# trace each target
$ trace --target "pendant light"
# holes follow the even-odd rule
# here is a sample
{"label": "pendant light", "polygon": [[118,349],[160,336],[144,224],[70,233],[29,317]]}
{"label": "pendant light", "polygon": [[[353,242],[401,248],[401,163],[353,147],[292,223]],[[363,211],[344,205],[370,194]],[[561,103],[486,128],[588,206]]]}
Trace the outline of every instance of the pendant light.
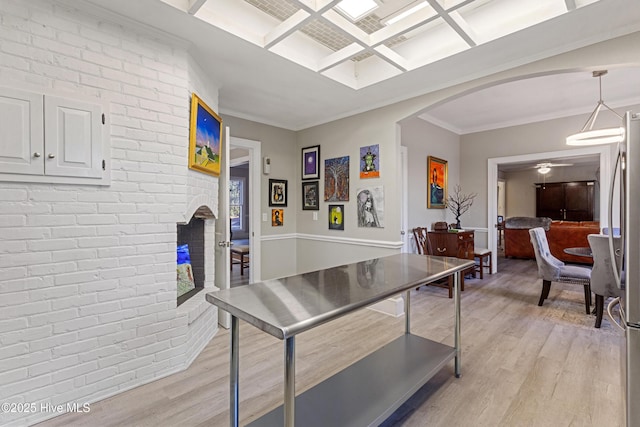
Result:
{"label": "pendant light", "polygon": [[622,116],[605,104],[602,98],[602,92],[601,77],[607,73],[607,70],[599,70],[593,72],[593,77],[598,77],[599,81],[599,89],[600,97],[596,107],[583,127],[581,131],[566,138],[566,145],[582,146],[612,143],[617,143],[624,140],[625,131],[623,127],[599,129],[593,130],[594,124],[600,111],[603,106],[607,109],[612,112],[622,121]]}

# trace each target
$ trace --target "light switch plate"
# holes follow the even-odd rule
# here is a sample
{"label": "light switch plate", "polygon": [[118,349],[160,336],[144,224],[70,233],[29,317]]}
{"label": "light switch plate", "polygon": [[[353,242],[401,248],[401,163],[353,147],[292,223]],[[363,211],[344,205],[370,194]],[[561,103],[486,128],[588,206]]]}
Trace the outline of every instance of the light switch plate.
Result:
{"label": "light switch plate", "polygon": [[313,212],[313,220],[316,221],[318,220],[318,214],[317,212]]}
{"label": "light switch plate", "polygon": [[262,213],[262,221],[265,222],[269,219],[268,218],[267,213]]}

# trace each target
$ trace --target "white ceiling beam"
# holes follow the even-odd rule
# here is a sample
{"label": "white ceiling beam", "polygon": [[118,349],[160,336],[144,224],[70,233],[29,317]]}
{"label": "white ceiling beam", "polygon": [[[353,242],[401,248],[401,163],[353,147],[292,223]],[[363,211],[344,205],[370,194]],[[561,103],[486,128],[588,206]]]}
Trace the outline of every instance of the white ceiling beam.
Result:
{"label": "white ceiling beam", "polygon": [[294,0],[298,5],[309,13],[315,15],[321,14],[328,10],[332,8],[343,0]]}
{"label": "white ceiling beam", "polygon": [[352,43],[344,48],[325,57],[321,59],[318,63],[318,72],[322,72],[326,70],[334,67],[339,64],[348,60],[354,56],[357,55],[365,50],[360,44],[356,43]]}
{"label": "white ceiling beam", "polygon": [[387,62],[391,65],[395,67],[404,72],[408,70],[408,61],[403,57],[391,49],[384,45],[380,45],[374,49],[377,53],[379,57]]}
{"label": "white ceiling beam", "polygon": [[339,32],[343,33],[343,35],[352,41],[360,44],[365,47],[370,47],[370,39],[369,35],[340,14],[332,10],[328,10],[318,17],[322,19],[328,24]]}
{"label": "white ceiling beam", "polygon": [[422,26],[433,20],[437,19],[439,15],[433,15],[431,11],[429,10],[422,9],[407,17],[406,18],[380,29],[370,35],[371,46],[375,47],[388,41]]}
{"label": "white ceiling beam", "polygon": [[442,8],[437,0],[426,0],[433,8],[458,35],[471,47],[478,45],[474,41],[455,21],[446,11]]}
{"label": "white ceiling beam", "polygon": [[577,8],[575,0],[565,0],[565,3],[567,11],[571,11],[576,9]]}
{"label": "white ceiling beam", "polygon": [[274,45],[278,43],[293,33],[300,30],[308,21],[311,15],[307,12],[301,9],[300,9],[290,17],[277,26],[277,27],[264,36],[264,48],[269,49]]}
{"label": "white ceiling beam", "polygon": [[195,15],[206,2],[208,0],[189,0],[188,5],[188,10],[187,10],[190,15]]}
{"label": "white ceiling beam", "polygon": [[465,32],[474,43],[475,46],[480,43],[480,37],[476,33],[469,25],[467,21],[456,11],[454,11],[448,14],[454,22],[455,21],[458,26]]}
{"label": "white ceiling beam", "polygon": [[299,31],[310,22],[322,16],[322,14],[340,2],[342,0],[323,0],[319,2],[312,0],[296,0],[296,2],[301,8],[290,17],[279,25],[273,30],[264,36],[264,48],[269,49],[289,36],[297,31]]}

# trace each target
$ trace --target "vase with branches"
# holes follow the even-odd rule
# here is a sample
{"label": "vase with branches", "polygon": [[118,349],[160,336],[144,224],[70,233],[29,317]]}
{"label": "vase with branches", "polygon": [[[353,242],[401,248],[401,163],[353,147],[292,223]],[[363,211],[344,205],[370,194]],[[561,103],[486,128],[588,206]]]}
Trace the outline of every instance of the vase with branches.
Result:
{"label": "vase with branches", "polygon": [[460,217],[472,206],[474,200],[477,195],[476,193],[464,194],[460,185],[456,185],[451,195],[448,196],[447,206],[454,215],[456,219],[456,229],[461,229]]}

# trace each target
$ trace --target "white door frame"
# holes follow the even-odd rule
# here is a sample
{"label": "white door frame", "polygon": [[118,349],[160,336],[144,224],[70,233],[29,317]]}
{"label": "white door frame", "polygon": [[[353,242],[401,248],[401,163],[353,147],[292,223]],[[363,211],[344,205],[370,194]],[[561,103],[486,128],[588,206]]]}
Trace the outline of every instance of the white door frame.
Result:
{"label": "white door frame", "polygon": [[246,149],[249,153],[249,239],[250,262],[249,275],[249,283],[261,281],[261,228],[260,215],[261,193],[261,143],[262,142],[230,136],[230,148],[239,148]]}
{"label": "white door frame", "polygon": [[493,273],[497,272],[497,193],[498,171],[498,166],[512,163],[531,162],[544,160],[548,161],[553,159],[574,156],[599,155],[600,169],[600,224],[608,224],[608,210],[607,203],[611,177],[611,149],[609,145],[601,145],[568,150],[564,150],[551,152],[536,153],[488,159],[488,218],[487,222],[488,236],[488,247],[492,254]]}
{"label": "white door frame", "polygon": [[402,253],[411,253],[410,236],[407,228],[408,224],[408,191],[407,193],[408,185],[408,150],[406,146],[400,146],[400,177],[399,177],[401,185],[401,236],[403,243]]}

